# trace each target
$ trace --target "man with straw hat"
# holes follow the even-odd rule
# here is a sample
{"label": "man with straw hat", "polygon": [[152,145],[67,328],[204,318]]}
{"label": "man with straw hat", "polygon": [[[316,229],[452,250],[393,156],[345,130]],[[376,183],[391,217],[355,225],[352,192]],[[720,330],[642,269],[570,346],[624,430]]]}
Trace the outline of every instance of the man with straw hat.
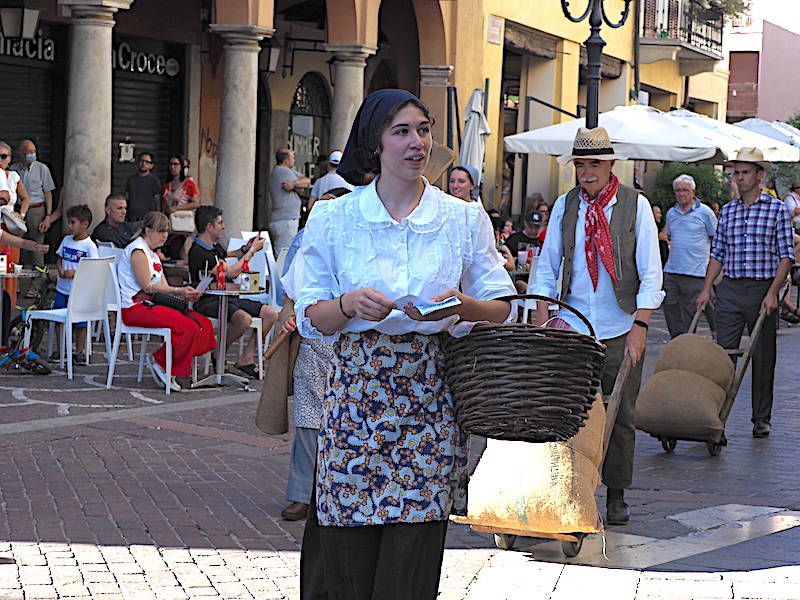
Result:
{"label": "man with straw hat", "polygon": [[778,314],[778,294],[794,262],[793,237],[789,215],[785,204],[762,189],[764,174],[770,163],[764,161],[762,152],[755,148],[742,148],[732,162],[733,174],[740,196],[722,208],[712,246],[703,289],[697,300],[698,309],[703,309],[712,297],[712,286],[721,272],[724,276],[716,288],[717,342],[725,349],[738,348],[745,325],[751,332],[762,310],[767,313],[753,356],[752,379],[752,409],[753,437],[762,438],[770,435]]}
{"label": "man with straw hat", "polygon": [[[598,337],[607,347],[607,359],[601,377],[602,392],[610,394],[625,354],[631,357],[633,365],[624,388],[617,417],[603,467],[602,478],[607,488],[607,523],[618,526],[628,522],[630,514],[623,492],[632,482],[635,433],[634,408],[640,385],[647,330],[652,312],[659,307],[664,297],[657,230],[648,200],[636,190],[621,184],[612,171],[615,161],[627,158],[616,153],[604,128],[598,127],[593,129],[579,128],[571,152],[557,159],[561,166],[573,162],[579,185],[557,199],[552,208],[547,236],[539,260],[535,287],[530,293],[559,298],[584,314],[592,324]],[[585,326],[569,311],[563,310],[558,314],[575,330],[588,333]],[[541,325],[548,319],[548,303],[539,301],[537,308],[537,324]],[[563,260],[563,278],[559,290],[557,281]]]}

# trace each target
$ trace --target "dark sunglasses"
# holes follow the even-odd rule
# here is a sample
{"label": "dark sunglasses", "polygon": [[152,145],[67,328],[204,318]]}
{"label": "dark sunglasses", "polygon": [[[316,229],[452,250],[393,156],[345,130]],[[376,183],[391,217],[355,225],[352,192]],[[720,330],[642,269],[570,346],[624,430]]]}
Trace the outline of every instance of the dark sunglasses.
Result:
{"label": "dark sunglasses", "polygon": [[140,159],[139,162],[141,163],[154,164],[152,160],[142,159]]}
{"label": "dark sunglasses", "polygon": [[0,160],[4,160],[8,158],[9,158],[10,155],[6,153],[2,153],[1,155],[0,153]]}
{"label": "dark sunglasses", "polygon": [[169,166],[181,166],[181,164],[177,162],[171,162],[170,161]]}

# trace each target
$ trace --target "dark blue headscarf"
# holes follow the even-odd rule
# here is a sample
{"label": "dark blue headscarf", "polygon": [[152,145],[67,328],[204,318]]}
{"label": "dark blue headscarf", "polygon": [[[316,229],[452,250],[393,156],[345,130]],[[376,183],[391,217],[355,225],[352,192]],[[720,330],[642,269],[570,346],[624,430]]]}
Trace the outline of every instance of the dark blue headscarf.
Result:
{"label": "dark blue headscarf", "polygon": [[372,93],[364,99],[355,117],[343,155],[336,172],[352,185],[361,185],[365,174],[379,172],[379,158],[377,152],[381,134],[381,126],[394,108],[410,100],[417,100],[416,96],[407,91],[398,89],[384,89]]}

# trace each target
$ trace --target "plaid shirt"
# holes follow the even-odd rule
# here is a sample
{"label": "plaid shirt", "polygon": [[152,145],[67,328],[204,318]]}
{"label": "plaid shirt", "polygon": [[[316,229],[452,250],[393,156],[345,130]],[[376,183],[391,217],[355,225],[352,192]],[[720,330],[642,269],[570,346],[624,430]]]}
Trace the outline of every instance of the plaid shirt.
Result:
{"label": "plaid shirt", "polygon": [[723,264],[723,274],[730,278],[749,278],[763,280],[774,279],[780,259],[789,258],[794,262],[793,234],[785,204],[772,196],[762,192],[758,199],[748,208],[740,198],[730,202],[722,208],[715,236],[712,243],[711,258],[715,259]]}

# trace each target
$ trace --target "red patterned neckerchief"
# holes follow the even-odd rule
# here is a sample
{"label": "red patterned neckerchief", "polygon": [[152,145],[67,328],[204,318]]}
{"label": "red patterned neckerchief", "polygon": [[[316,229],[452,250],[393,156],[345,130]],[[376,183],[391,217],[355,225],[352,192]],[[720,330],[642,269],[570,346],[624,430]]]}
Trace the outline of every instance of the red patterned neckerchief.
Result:
{"label": "red patterned neckerchief", "polygon": [[616,194],[619,186],[619,179],[612,173],[609,180],[599,193],[595,199],[591,199],[586,191],[581,187],[579,198],[587,203],[587,208],[585,220],[585,248],[586,260],[590,277],[595,291],[598,283],[598,255],[615,285],[617,281],[613,256],[613,248],[609,224],[603,209]]}

